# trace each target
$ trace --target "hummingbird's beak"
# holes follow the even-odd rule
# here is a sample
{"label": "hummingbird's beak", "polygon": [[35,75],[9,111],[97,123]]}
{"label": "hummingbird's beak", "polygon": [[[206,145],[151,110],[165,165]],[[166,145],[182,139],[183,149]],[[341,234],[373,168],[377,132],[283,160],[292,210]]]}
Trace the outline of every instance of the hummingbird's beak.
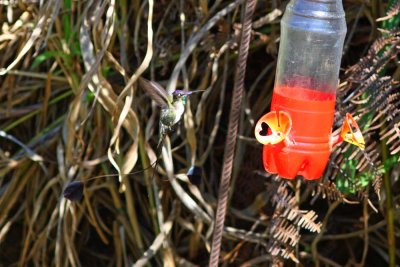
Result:
{"label": "hummingbird's beak", "polygon": [[172,93],[175,95],[182,95],[180,96],[185,95],[185,96],[190,95],[196,93],[200,93],[205,91],[206,90],[202,90],[188,91],[180,90],[176,90]]}
{"label": "hummingbird's beak", "polygon": [[200,93],[205,91],[207,90],[194,90],[196,91],[190,91],[186,93],[190,94],[188,95],[196,93]]}

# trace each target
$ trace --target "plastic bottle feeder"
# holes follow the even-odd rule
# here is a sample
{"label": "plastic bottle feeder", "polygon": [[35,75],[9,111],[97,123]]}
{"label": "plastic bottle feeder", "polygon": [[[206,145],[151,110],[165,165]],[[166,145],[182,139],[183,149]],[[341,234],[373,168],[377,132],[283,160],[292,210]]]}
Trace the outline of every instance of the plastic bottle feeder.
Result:
{"label": "plastic bottle feeder", "polygon": [[351,115],[347,114],[343,124],[341,133],[337,136],[332,136],[332,127],[334,118],[336,95],[341,57],[346,30],[345,18],[341,0],[292,0],[287,7],[281,23],[281,32],[279,53],[275,84],[271,106],[271,111],[260,118],[255,127],[255,135],[258,141],[263,144],[263,163],[266,171],[277,174],[284,178],[293,179],[297,175],[302,175],[305,179],[314,180],[321,177],[327,164],[333,146],[341,142],[346,141],[364,149],[364,139],[357,124]]}

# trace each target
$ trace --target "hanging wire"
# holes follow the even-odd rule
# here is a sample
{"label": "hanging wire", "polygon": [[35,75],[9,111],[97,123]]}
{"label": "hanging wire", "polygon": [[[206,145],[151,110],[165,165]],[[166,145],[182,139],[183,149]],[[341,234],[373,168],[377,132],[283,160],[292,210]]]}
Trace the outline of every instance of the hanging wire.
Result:
{"label": "hanging wire", "polygon": [[238,58],[234,83],[234,88],[231,105],[227,137],[226,139],[223,165],[218,195],[218,200],[211,252],[209,263],[209,267],[217,267],[218,265],[223,231],[229,192],[232,169],[237,136],[238,123],[240,115],[240,110],[242,99],[244,84],[244,80],[247,60],[252,26],[252,16],[254,12],[256,4],[256,0],[246,0],[245,10],[243,18],[243,23],[240,48]]}

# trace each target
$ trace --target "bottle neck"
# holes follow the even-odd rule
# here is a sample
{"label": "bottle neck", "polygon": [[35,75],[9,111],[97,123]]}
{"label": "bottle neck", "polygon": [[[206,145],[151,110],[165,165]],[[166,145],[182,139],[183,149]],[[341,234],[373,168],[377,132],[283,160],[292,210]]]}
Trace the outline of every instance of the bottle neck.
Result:
{"label": "bottle neck", "polygon": [[338,19],[342,19],[346,16],[343,9],[342,0],[291,0],[287,7],[286,12],[296,15],[310,18],[323,19],[333,20]]}

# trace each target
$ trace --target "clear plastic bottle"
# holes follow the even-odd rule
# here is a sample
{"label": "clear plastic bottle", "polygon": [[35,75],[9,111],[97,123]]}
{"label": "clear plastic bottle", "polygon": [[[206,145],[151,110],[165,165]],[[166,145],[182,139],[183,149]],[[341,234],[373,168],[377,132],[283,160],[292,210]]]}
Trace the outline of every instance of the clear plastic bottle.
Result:
{"label": "clear plastic bottle", "polygon": [[292,0],[286,8],[281,24],[281,32],[279,53],[277,70],[275,83],[276,87],[284,86],[299,87],[335,94],[337,88],[339,71],[344,41],[347,29],[346,26],[345,16],[341,0]]}
{"label": "clear plastic bottle", "polygon": [[282,111],[290,115],[292,126],[287,141],[276,144],[268,144],[264,146],[263,155],[265,169],[272,173],[277,173],[283,177],[291,179],[297,175],[301,175],[310,180],[319,178],[323,173],[332,149],[331,134],[334,114],[337,86],[344,40],[346,33],[346,27],[345,16],[341,0],[291,0],[287,7],[281,23],[281,35],[277,69],[271,111]]}

